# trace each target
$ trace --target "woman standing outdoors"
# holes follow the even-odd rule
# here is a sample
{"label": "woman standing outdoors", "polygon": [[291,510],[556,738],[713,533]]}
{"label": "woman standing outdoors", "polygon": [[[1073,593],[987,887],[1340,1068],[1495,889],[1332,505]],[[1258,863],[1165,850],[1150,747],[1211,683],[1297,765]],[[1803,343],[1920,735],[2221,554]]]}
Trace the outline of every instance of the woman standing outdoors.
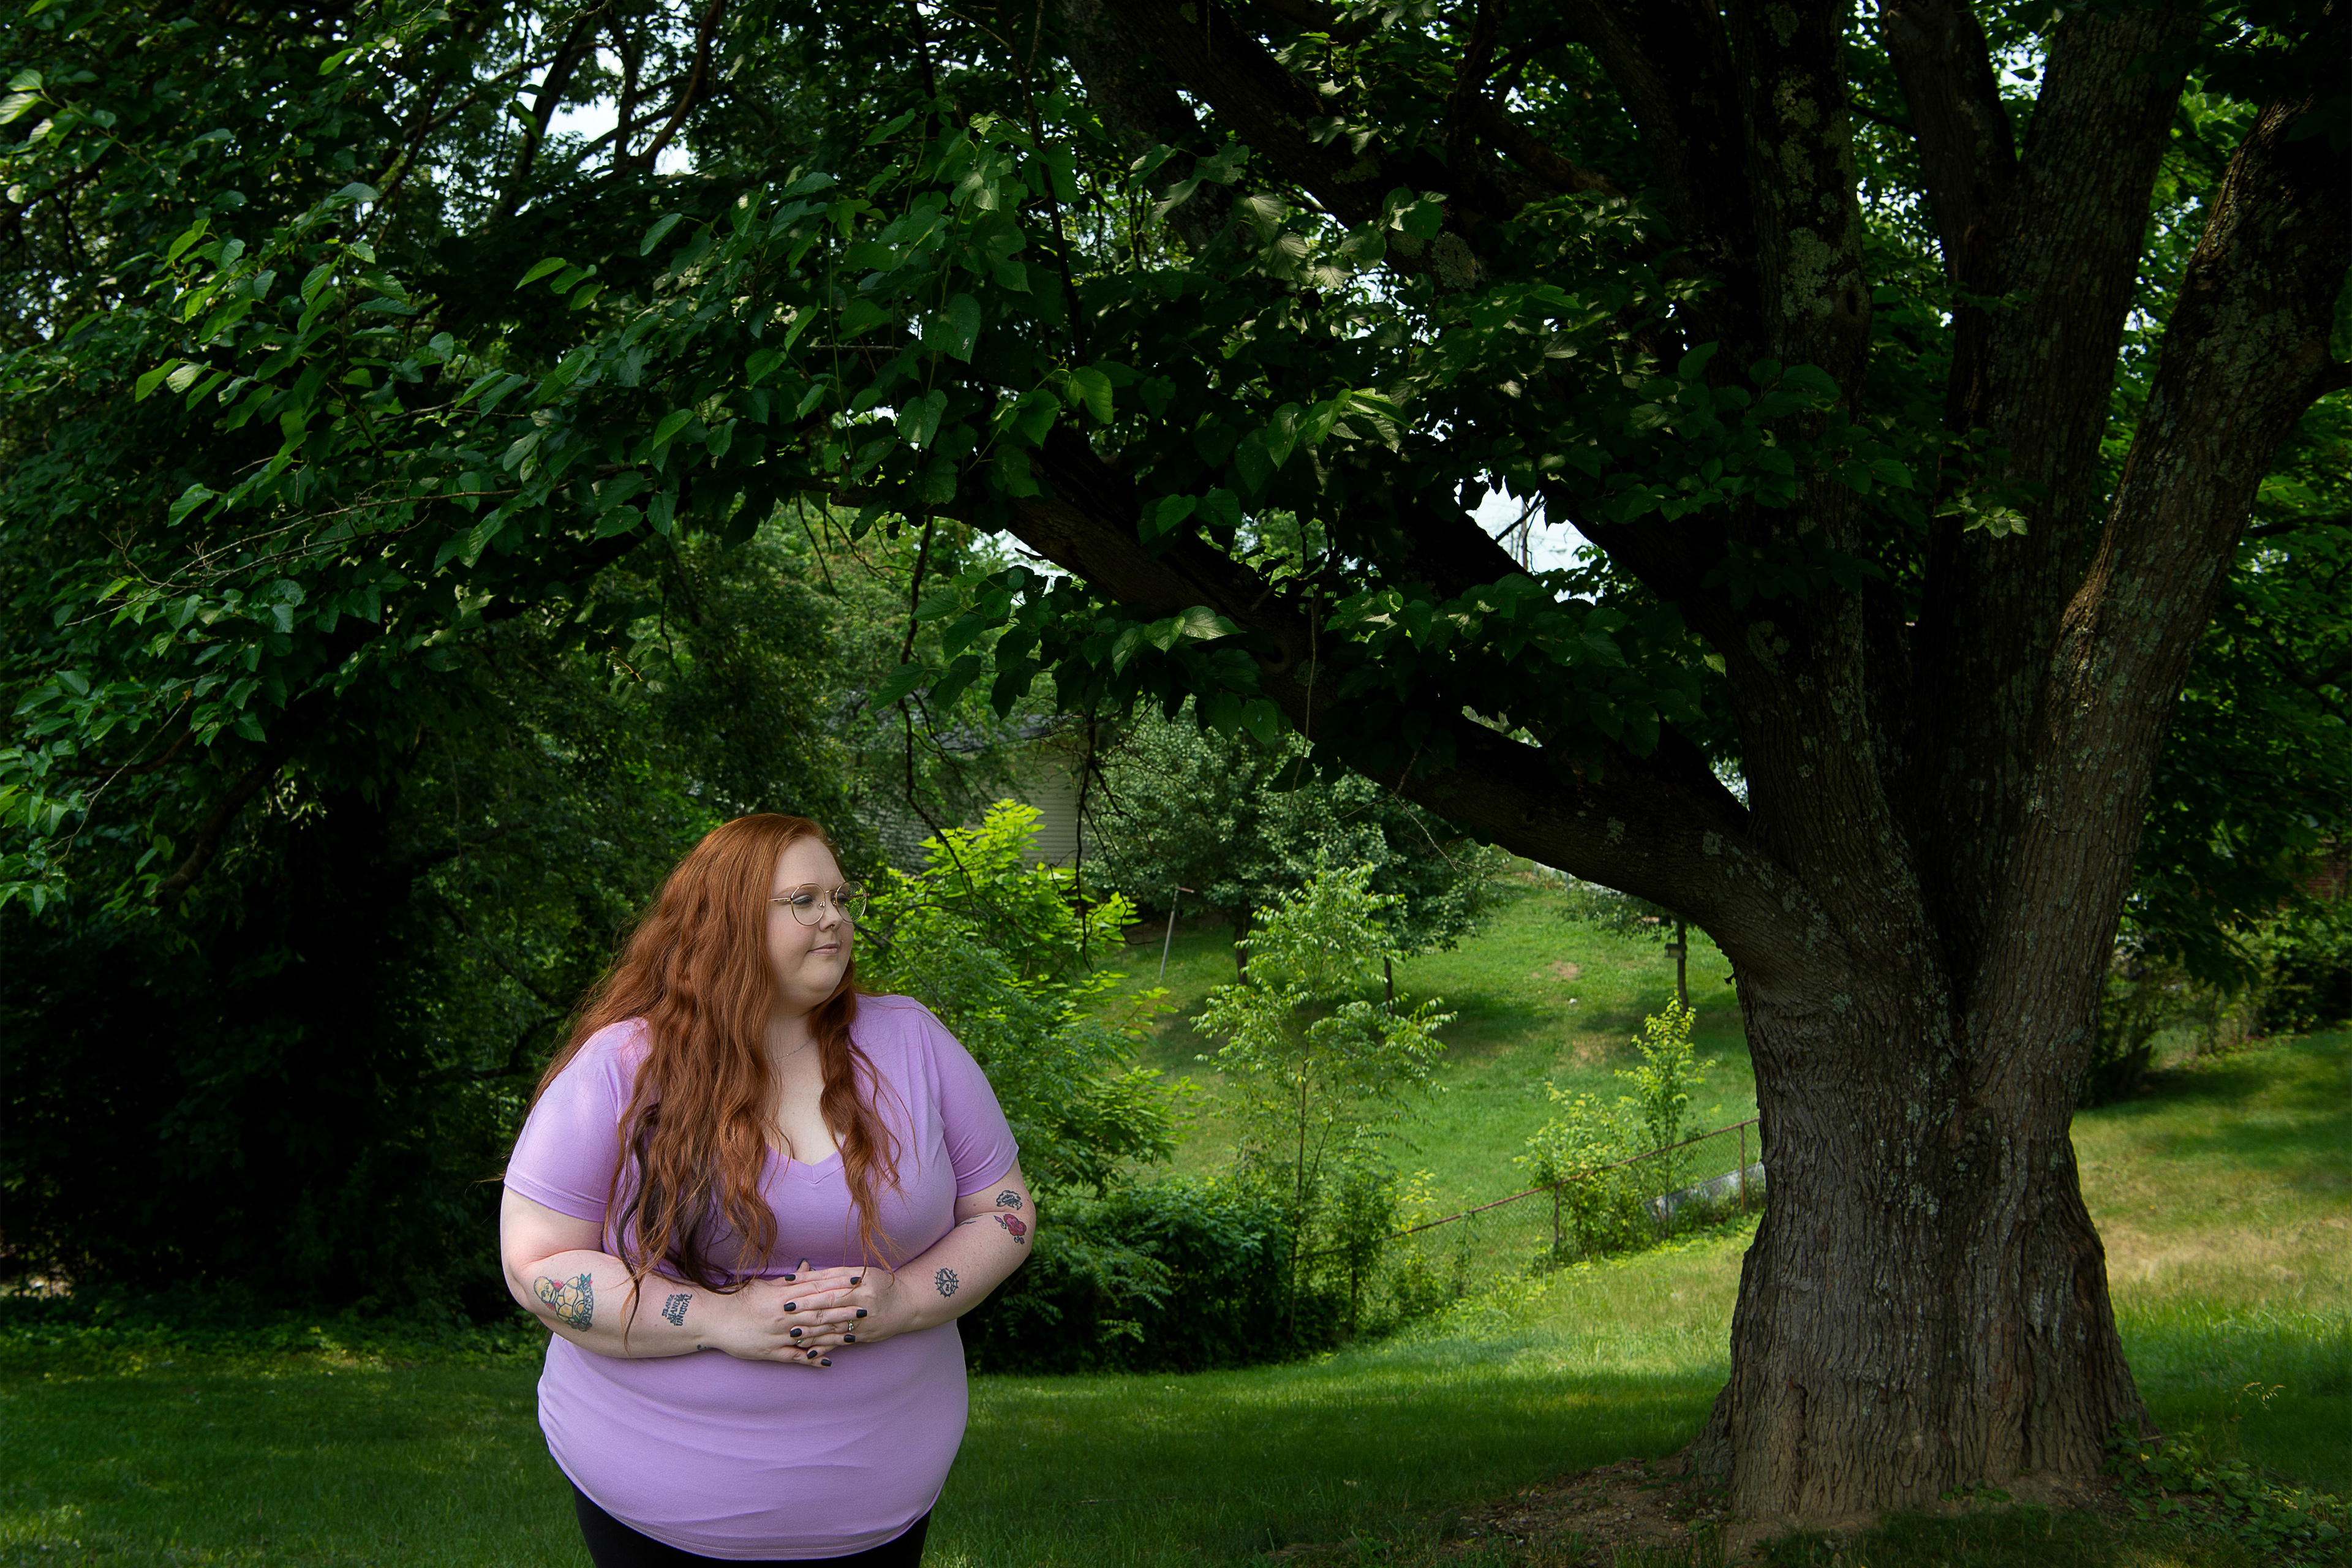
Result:
{"label": "woman standing outdoors", "polygon": [[858,994],[852,949],[862,894],[846,886],[823,831],[803,818],[762,814],[725,824],[683,858],[543,1077],[505,1178],[500,1251],[510,1291],[554,1332],[540,1386],[541,1421],[598,1568],[714,1560],[898,1567],[919,1563],[929,1511],[961,1442],[968,1402],[957,1319],[1024,1260],[1034,1217],[1012,1133],[983,1074],[934,1016],[909,998]]}

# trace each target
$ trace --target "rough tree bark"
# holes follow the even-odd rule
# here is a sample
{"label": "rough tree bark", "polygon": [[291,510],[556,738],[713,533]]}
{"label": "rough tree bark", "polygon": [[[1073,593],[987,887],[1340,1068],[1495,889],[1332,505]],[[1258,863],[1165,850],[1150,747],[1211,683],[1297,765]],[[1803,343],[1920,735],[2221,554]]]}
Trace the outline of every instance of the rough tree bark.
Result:
{"label": "rough tree bark", "polygon": [[[1883,0],[1881,27],[1910,104],[1950,278],[1971,291],[2013,295],[2014,309],[1963,312],[1948,406],[1954,429],[1989,432],[2015,478],[2040,487],[2024,539],[1937,533],[1919,625],[1906,628],[1862,592],[1737,605],[1704,578],[1728,542],[1786,542],[1811,531],[1856,548],[1853,492],[1824,482],[1796,506],[1583,530],[1681,612],[1727,661],[1750,793],[1743,806],[1672,733],[1650,757],[1611,751],[1598,770],[1461,722],[1452,765],[1405,779],[1405,793],[1519,853],[1686,911],[1734,960],[1773,1182],[1734,1317],[1731,1376],[1690,1452],[1750,1520],[1821,1520],[1933,1500],[1950,1487],[2087,1480],[2115,1425],[2146,1419],[2113,1321],[2100,1244],[2080,1194],[2067,1131],[2165,722],[2268,461],[2311,398],[2342,375],[2326,356],[2332,307],[2352,258],[2352,182],[2324,136],[2289,139],[2314,100],[2269,105],[2215,201],[2123,481],[2100,510],[2098,457],[2153,180],[2181,79],[2159,49],[2188,25],[2167,6],[2076,13],[2054,33],[2046,83],[2021,149],[1999,101],[1983,32],[1963,0]],[[1645,142],[1677,243],[1718,284],[1681,318],[1685,345],[1719,342],[1726,367],[1769,356],[1860,384],[1870,329],[1836,5],[1570,0],[1560,13],[1617,86]],[[1162,615],[1205,603],[1266,639],[1261,685],[1311,734],[1337,701],[1316,660],[1315,611],[1195,539],[1154,551],[1139,543],[1129,480],[1079,439],[1057,437],[1039,464],[1046,492],[1017,508],[1013,529],[1031,548],[1118,597]],[[1344,217],[1428,171],[1350,164],[1297,133],[1310,90],[1211,0],[1133,0],[1118,26],[1283,176]],[[1515,568],[1458,510],[1401,501],[1412,530],[1384,567],[1454,594]],[[1465,124],[1522,167],[1462,170],[1474,197],[1448,209],[1453,243],[1473,254],[1497,191],[1564,180],[1467,80],[1451,98]],[[1194,121],[1155,129],[1150,99],[1081,48],[1072,58],[1132,134],[1189,140]],[[2307,47],[2340,60],[2349,40],[2340,4]],[[1329,24],[1312,0],[1283,0],[1281,16]]]}

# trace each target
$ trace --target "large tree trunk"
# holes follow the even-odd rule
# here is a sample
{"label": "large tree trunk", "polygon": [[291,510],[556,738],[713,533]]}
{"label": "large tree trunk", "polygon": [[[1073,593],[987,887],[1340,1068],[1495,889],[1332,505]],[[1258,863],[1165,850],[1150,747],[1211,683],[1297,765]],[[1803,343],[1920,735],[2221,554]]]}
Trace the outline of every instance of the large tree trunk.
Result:
{"label": "large tree trunk", "polygon": [[[1732,1375],[1691,1452],[1750,1521],[1832,1521],[1976,1486],[2060,1489],[2094,1479],[2114,1426],[2146,1419],[2117,1337],[2099,1242],[2079,1192],[2068,1131],[2164,729],[2263,472],[2304,407],[2331,382],[2326,337],[2347,258],[2347,181],[2324,134],[2288,141],[2313,98],[2266,109],[2221,191],[2173,320],[2133,457],[2102,518],[2100,455],[2152,182],[2174,112],[2185,12],[2161,6],[2073,14],[2059,26],[2032,126],[2013,152],[1983,34],[1964,0],[1885,0],[1881,17],[1913,114],[1951,279],[1971,293],[2010,295],[2000,310],[1963,310],[1949,405],[1957,431],[1990,431],[2011,479],[2037,488],[2024,539],[1935,526],[1916,626],[1893,590],[1733,597],[1722,584],[1727,549],[1834,549],[1871,561],[1886,542],[1847,489],[1822,475],[1785,510],[1733,504],[1673,520],[1583,515],[1567,482],[1543,490],[1551,517],[1576,524],[1709,644],[1726,675],[1749,795],[1735,800],[1674,731],[1646,755],[1568,733],[1529,743],[1439,711],[1449,760],[1387,759],[1396,789],[1518,853],[1687,912],[1734,960],[1773,1178],[1732,1326]],[[1846,117],[1843,7],[1566,0],[1561,20],[1612,79],[1640,132],[1681,257],[1713,283],[1674,318],[1685,344],[1717,343],[1725,374],[1760,358],[1820,366],[1860,402],[1871,310]],[[1316,601],[1286,595],[1197,538],[1140,545],[1133,480],[1079,440],[1056,435],[1036,458],[1045,492],[1015,506],[1013,528],[1031,547],[1112,595],[1160,615],[1209,604],[1258,637],[1260,687],[1306,732],[1383,757],[1378,720],[1352,729],[1318,663]],[[1296,151],[1295,85],[1215,7],[1130,0],[1120,18],[1224,123],[1343,217],[1408,171],[1336,169],[1327,148]],[[1388,578],[1459,595],[1516,569],[1472,522],[1425,498],[1403,497]],[[2340,61],[2347,8],[2337,5],[2307,58]],[[1478,237],[1474,199],[1449,209],[1465,250]]]}
{"label": "large tree trunk", "polygon": [[2107,1296],[2102,1247],[2080,1196],[2068,1133],[2072,1095],[2029,1078],[1996,1086],[1974,1084],[1956,1048],[1964,1029],[1945,998],[1887,986],[1822,1005],[1760,995],[1743,985],[1743,1012],[1756,1064],[1769,1183],[1764,1216],[1745,1263],[1731,1338],[1733,1373],[1691,1456],[1700,1468],[1729,1477],[1735,1510],[1748,1520],[1831,1519],[1865,1508],[1927,1504],[1954,1488],[2095,1475],[2113,1426],[2145,1415],[2122,1352]]}
{"label": "large tree trunk", "polygon": [[[1877,931],[1843,921],[1833,942],[1751,955],[1733,938],[1770,1173],[1765,1216],[1746,1263],[1732,1332],[1733,1372],[1691,1457],[1730,1480],[1735,1509],[1748,1520],[1830,1519],[1859,1509],[1925,1504],[1954,1488],[2076,1485],[2095,1476],[2114,1426],[2147,1420],[2114,1324],[2100,1243],[2081,1197],[2068,1130],[2090,1049],[2095,1011],[2169,715],[2263,471],[2311,398],[2343,374],[2326,355],[2335,299],[2352,257],[2352,184],[2321,136],[2287,140],[2310,100],[2266,110],[2217,196],[2168,334],[2147,412],[2092,563],[2052,639],[2009,830],[1966,837],[1972,874],[1943,879],[1937,906],[1910,908],[1888,887]],[[1926,788],[1906,804],[1910,843],[1953,846],[1940,792]],[[1761,791],[1802,787],[1784,774]]]}

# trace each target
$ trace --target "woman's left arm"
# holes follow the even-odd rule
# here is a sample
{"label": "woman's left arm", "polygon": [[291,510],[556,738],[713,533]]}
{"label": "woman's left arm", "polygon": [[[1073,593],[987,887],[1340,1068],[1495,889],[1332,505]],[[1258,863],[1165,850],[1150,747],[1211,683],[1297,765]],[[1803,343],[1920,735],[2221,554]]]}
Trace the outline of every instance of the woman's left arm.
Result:
{"label": "woman's left arm", "polygon": [[797,1271],[798,1305],[816,1324],[800,1342],[812,1352],[839,1353],[834,1346],[870,1343],[951,1321],[980,1303],[1026,1260],[1036,1236],[1037,1216],[1025,1179],[1017,1162],[999,1182],[956,1200],[954,1226],[930,1248],[894,1271],[880,1267]]}

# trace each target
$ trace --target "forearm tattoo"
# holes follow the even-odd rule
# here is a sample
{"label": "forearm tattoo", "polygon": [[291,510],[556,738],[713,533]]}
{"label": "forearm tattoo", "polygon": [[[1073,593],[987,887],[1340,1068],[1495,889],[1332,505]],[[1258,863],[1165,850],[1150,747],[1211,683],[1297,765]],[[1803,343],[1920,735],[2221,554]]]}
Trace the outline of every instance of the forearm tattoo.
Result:
{"label": "forearm tattoo", "polygon": [[999,1194],[994,1201],[997,1207],[1018,1209],[1023,1206],[1023,1201],[1020,1194],[1014,1190],[1007,1189]]}
{"label": "forearm tattoo", "polygon": [[941,1268],[935,1276],[935,1284],[939,1293],[943,1297],[951,1297],[958,1289],[960,1281],[957,1274],[952,1268]]}
{"label": "forearm tattoo", "polygon": [[534,1282],[535,1293],[559,1321],[580,1331],[591,1330],[593,1319],[593,1287],[592,1275],[584,1273],[565,1282],[547,1276],[538,1277]]}
{"label": "forearm tattoo", "polygon": [[668,1295],[661,1310],[661,1316],[676,1326],[682,1326],[691,1298],[688,1293],[677,1293]]}
{"label": "forearm tattoo", "polygon": [[999,1214],[992,1216],[1018,1244],[1025,1245],[1026,1226],[1023,1221],[1009,1215]]}

